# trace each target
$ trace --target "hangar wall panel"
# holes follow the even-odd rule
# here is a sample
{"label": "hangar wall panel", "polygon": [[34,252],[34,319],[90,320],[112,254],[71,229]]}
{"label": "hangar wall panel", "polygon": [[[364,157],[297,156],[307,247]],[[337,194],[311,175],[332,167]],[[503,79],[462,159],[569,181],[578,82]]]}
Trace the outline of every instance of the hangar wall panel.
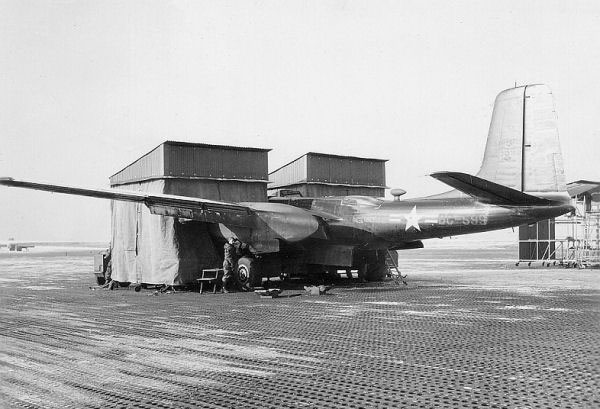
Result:
{"label": "hangar wall panel", "polygon": [[131,282],[129,275],[131,271],[135,279],[137,248],[137,214],[139,210],[139,204],[130,203],[118,201],[111,201],[111,230],[112,234],[111,238],[112,260],[112,279],[125,282]]}
{"label": "hangar wall panel", "polygon": [[[111,243],[113,258],[113,279],[122,282],[142,282],[156,284],[173,284],[173,279],[177,274],[177,254],[172,245],[173,239],[169,232],[168,220],[164,217],[152,215],[143,204],[113,201],[112,206],[112,221],[113,233]],[[164,181],[158,181],[144,182],[126,186],[127,190],[132,190],[159,193],[163,190]]]}
{"label": "hangar wall panel", "polygon": [[266,183],[268,179],[268,149],[224,146],[170,141],[166,141],[125,168],[110,177],[110,185],[114,186],[161,178],[219,179],[253,181]]}
{"label": "hangar wall panel", "polygon": [[162,144],[138,159],[119,172],[110,177],[110,185],[113,186],[119,185],[125,183],[137,182],[138,181],[155,178],[164,175],[164,145]]}
{"label": "hangar wall panel", "polygon": [[234,180],[185,179],[166,179],[166,181],[164,193],[178,195],[194,197],[200,197],[213,200],[218,200],[230,202],[239,202],[250,201],[257,202],[266,201],[267,193],[266,183],[249,182]]}
{"label": "hangar wall panel", "polygon": [[273,187],[286,186],[288,185],[307,181],[307,155],[303,155],[303,156],[274,171],[269,174],[270,183],[269,188]]}
{"label": "hangar wall panel", "polygon": [[[221,262],[216,249],[209,234],[205,223],[193,222],[182,224],[175,218],[151,214],[147,207],[142,204],[114,201],[112,205],[112,219],[113,233],[111,242],[113,258],[113,279],[122,282],[176,285],[194,283],[196,278],[200,278],[201,269],[218,267]],[[149,182],[142,182],[132,185],[124,185],[124,189],[158,193],[164,193],[166,181],[157,180]]]}
{"label": "hangar wall panel", "polygon": [[318,153],[308,153],[269,174],[271,183],[270,188],[276,188],[305,182],[337,184],[385,188],[385,164],[386,160],[352,157]]}
{"label": "hangar wall panel", "polygon": [[[373,188],[356,186],[344,185],[312,184],[303,183],[299,184],[286,186],[285,189],[288,189],[300,192],[303,197],[315,197],[338,196],[359,195],[363,196],[384,197],[386,191],[382,188]],[[270,191],[270,193],[275,194],[277,189]]]}
{"label": "hangar wall panel", "polygon": [[365,159],[350,157],[342,157],[320,154],[312,154],[307,155],[308,161],[307,165],[308,173],[307,182],[324,182],[337,184],[358,185],[385,187],[385,161],[376,159]]}
{"label": "hangar wall panel", "polygon": [[176,143],[165,143],[165,176],[178,177],[192,177],[209,178],[255,180],[266,181],[268,172],[267,150],[247,148],[239,148],[204,145],[196,145]]}

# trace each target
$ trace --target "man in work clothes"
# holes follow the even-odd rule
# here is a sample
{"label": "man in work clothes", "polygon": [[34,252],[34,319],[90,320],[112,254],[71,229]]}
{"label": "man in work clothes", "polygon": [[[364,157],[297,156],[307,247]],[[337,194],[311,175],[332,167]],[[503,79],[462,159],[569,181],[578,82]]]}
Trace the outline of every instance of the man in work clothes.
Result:
{"label": "man in work clothes", "polygon": [[223,292],[228,293],[230,289],[230,284],[233,280],[233,274],[237,264],[237,249],[234,244],[236,240],[233,238],[229,238],[229,240],[225,243],[224,248],[224,257],[223,266],[224,274],[222,280],[222,288]]}

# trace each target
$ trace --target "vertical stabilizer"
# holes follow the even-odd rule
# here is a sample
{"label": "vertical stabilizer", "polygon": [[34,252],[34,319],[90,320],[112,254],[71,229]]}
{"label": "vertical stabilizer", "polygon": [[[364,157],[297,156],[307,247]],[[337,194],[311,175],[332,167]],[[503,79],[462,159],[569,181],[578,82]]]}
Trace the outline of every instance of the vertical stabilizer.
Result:
{"label": "vertical stabilizer", "polygon": [[483,161],[478,177],[524,192],[562,192],[566,190],[564,170],[558,135],[557,120],[551,89],[544,85],[529,85],[502,91],[496,98]]}

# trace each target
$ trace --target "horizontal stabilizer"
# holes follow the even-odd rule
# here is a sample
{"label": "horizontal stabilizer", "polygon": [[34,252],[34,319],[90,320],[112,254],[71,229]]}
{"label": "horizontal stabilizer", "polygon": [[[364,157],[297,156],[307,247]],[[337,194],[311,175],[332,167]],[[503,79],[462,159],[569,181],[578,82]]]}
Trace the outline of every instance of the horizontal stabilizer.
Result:
{"label": "horizontal stabilizer", "polygon": [[527,194],[519,191],[481,178],[464,173],[456,172],[437,172],[430,175],[434,178],[456,189],[481,201],[487,203],[499,205],[549,205],[553,203],[552,201]]}

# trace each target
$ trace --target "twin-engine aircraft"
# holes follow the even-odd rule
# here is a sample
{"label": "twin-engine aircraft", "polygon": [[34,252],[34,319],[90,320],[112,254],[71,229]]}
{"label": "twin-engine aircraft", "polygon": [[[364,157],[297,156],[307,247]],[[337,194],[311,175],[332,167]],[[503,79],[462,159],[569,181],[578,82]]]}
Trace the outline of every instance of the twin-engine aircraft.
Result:
{"label": "twin-engine aircraft", "polygon": [[25,242],[17,241],[16,242],[14,238],[9,238],[8,241],[4,242],[0,242],[0,249],[4,248],[2,247],[7,247],[9,251],[15,251],[20,252],[24,250],[28,251],[29,247],[30,248],[36,247],[34,242]]}
{"label": "twin-engine aircraft", "polygon": [[566,188],[552,93],[546,85],[529,85],[503,90],[496,98],[482,166],[476,176],[458,172],[437,172],[430,175],[455,189],[442,194],[414,199],[385,201],[379,198],[359,196],[307,198],[275,198],[268,202],[229,203],[198,198],[107,189],[97,190],[36,183],[5,178],[0,179],[2,185],[123,201],[144,203],[151,213],[207,223],[213,238],[224,240],[232,236],[247,244],[248,254],[240,259],[236,279],[245,288],[257,287],[263,277],[304,272],[325,272],[340,269],[358,269],[361,276],[370,281],[382,280],[387,270],[385,256],[388,251],[423,247],[422,240],[502,229],[556,217],[573,210]]}

